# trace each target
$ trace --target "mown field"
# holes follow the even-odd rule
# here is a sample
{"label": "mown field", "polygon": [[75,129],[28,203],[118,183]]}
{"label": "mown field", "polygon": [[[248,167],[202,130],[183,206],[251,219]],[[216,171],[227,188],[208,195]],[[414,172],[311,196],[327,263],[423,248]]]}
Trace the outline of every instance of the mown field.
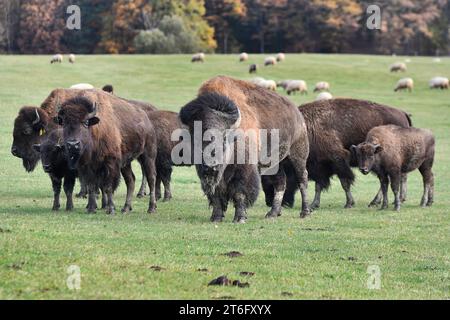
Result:
{"label": "mown field", "polygon": [[[323,197],[322,208],[305,220],[299,220],[299,207],[288,210],[277,220],[263,219],[267,211],[261,194],[257,203],[249,212],[249,219],[245,225],[232,225],[233,212],[229,211],[224,223],[217,225],[209,223],[210,212],[193,168],[177,168],[173,175],[173,201],[158,204],[158,214],[146,215],[147,199],[135,200],[133,214],[109,216],[100,211],[95,215],[84,214],[85,200],[76,199],[74,213],[51,212],[52,193],[49,179],[40,166],[31,174],[25,173],[20,160],[10,154],[13,120],[22,105],[39,105],[53,88],[88,82],[99,87],[107,83],[113,84],[118,95],[152,102],[161,109],[176,111],[194,97],[202,82],[220,73],[248,80],[247,65],[238,63],[237,56],[208,56],[205,64],[191,65],[189,56],[79,56],[76,64],[49,65],[49,56],[0,56],[0,299],[329,299],[450,299],[450,91],[429,91],[427,84],[429,79],[436,75],[450,76],[450,58],[437,63],[431,58],[411,58],[406,75],[415,78],[416,88],[413,93],[393,93],[394,84],[402,75],[389,73],[389,64],[407,58],[337,55],[288,55],[285,62],[273,68],[260,68],[259,76],[274,80],[305,79],[311,89],[316,81],[325,80],[331,83],[333,96],[368,99],[398,107],[412,113],[415,126],[431,128],[437,137],[435,206],[424,209],[419,207],[423,182],[418,171],[409,176],[409,199],[400,212],[367,209],[367,205],[379,187],[376,177],[358,175],[354,190],[356,209],[343,210],[345,197],[337,180]],[[207,286],[209,282],[220,275],[250,283],[248,288]],[[81,269],[81,290],[71,290],[66,286],[67,268],[75,264]],[[381,290],[367,288],[368,266],[379,266],[381,273]],[[116,205],[125,200],[125,187],[123,182],[115,195]],[[316,95],[290,97],[297,104],[313,100]],[[223,254],[232,251],[242,252],[242,257],[230,258]],[[261,65],[264,57],[254,55],[250,58]],[[312,199],[314,186],[311,182],[308,196]],[[253,276],[243,276],[239,272],[255,272]]]}

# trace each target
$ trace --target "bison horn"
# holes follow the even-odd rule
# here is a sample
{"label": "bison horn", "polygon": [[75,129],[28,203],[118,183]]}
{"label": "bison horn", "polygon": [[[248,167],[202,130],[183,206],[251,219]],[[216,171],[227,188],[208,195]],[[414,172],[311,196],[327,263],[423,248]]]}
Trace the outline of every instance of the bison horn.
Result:
{"label": "bison horn", "polygon": [[87,119],[90,119],[96,116],[97,112],[97,102],[94,102],[93,104],[92,111],[93,112],[91,112],[87,115]]}
{"label": "bison horn", "polygon": [[37,108],[35,111],[36,115],[36,119],[34,120],[32,124],[35,125],[39,123],[40,121],[40,116],[38,111]]}
{"label": "bison horn", "polygon": [[231,127],[231,129],[235,129],[239,128],[239,127],[241,123],[241,113],[238,107],[237,109],[238,113],[238,117],[236,121]]}

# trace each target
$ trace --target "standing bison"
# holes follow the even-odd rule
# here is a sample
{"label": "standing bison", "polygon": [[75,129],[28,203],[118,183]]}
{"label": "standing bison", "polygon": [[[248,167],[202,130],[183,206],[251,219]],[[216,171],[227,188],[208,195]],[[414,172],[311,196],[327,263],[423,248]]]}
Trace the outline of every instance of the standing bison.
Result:
{"label": "standing bison", "polygon": [[123,100],[102,91],[83,91],[76,97],[65,101],[61,106],[55,119],[63,128],[64,143],[67,160],[70,169],[77,169],[81,179],[87,184],[89,194],[88,207],[88,212],[95,212],[96,208],[95,191],[100,188],[106,195],[106,212],[112,215],[115,211],[115,206],[113,200],[113,194],[118,186],[121,172],[123,176],[127,187],[127,196],[122,212],[126,213],[132,210],[131,202],[135,184],[135,178],[131,168],[132,160],[139,159],[150,186],[149,213],[156,211],[155,194],[154,190],[156,174],[155,166],[156,150],[156,138],[154,128],[144,111],[132,106]]}
{"label": "standing bison", "polygon": [[[303,105],[298,108],[304,116],[308,132],[310,151],[307,163],[307,169],[311,180],[315,181],[315,197],[311,207],[315,209],[320,207],[321,195],[322,191],[328,189],[330,185],[330,179],[333,175],[337,175],[346,194],[346,208],[352,208],[355,202],[351,193],[351,187],[354,181],[355,177],[351,167],[357,167],[357,161],[351,157],[350,147],[364,141],[368,132],[373,128],[381,125],[394,124],[403,127],[411,127],[411,120],[409,115],[402,111],[386,106],[363,100],[347,99],[336,99],[325,101],[319,101]],[[293,207],[295,193],[297,188],[294,177],[295,171],[287,165],[288,180],[287,187],[283,202],[284,206]],[[274,196],[273,186],[263,181],[263,187],[266,194],[266,202],[268,206],[272,205]]]}
{"label": "standing bison", "polygon": [[[278,217],[281,213],[281,207],[286,181],[283,163],[290,162],[298,178],[296,182],[302,193],[302,209],[301,216],[305,217],[310,212],[306,199],[307,179],[306,162],[309,149],[306,128],[303,117],[294,105],[285,98],[277,94],[248,82],[237,80],[223,76],[219,76],[208,81],[200,88],[198,96],[181,109],[179,117],[194,138],[194,158],[198,155],[195,136],[199,134],[205,138],[212,131],[219,134],[213,138],[223,141],[223,162],[207,161],[204,155],[209,151],[204,138],[200,140],[200,147],[201,161],[195,163],[202,187],[213,209],[211,221],[216,222],[222,221],[229,201],[233,201],[235,209],[234,222],[243,223],[246,219],[246,211],[256,200],[259,190],[259,171],[268,168],[267,163],[263,163],[260,150],[264,147],[261,142],[263,129],[268,129],[271,145],[275,137],[274,132],[278,132],[279,143],[278,154],[274,165],[279,167],[273,176],[265,176],[274,184],[275,194],[272,208],[266,217]],[[234,157],[241,139],[245,141],[245,153],[251,151],[249,145],[254,144],[258,153],[258,160],[253,163],[246,156],[244,162],[239,163]],[[237,136],[233,134],[240,129],[246,136]],[[274,144],[267,149],[273,150]],[[201,132],[197,131],[200,123]],[[214,156],[215,150],[210,153]],[[256,135],[246,134],[252,132]]]}

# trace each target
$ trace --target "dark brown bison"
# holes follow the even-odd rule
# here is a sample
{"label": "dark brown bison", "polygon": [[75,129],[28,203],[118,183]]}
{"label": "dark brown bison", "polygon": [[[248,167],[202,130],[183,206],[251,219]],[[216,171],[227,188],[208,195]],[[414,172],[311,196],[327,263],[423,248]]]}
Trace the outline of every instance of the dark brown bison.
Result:
{"label": "dark brown bison", "polygon": [[386,209],[388,206],[388,187],[389,181],[395,196],[394,207],[396,211],[400,210],[401,202],[405,200],[404,178],[406,174],[418,168],[423,177],[424,191],[421,203],[421,207],[433,205],[434,189],[434,179],[432,168],[434,162],[435,148],[435,139],[431,131],[423,129],[401,127],[394,125],[387,125],[374,128],[369,132],[365,141],[361,143],[357,146],[353,145],[351,149],[357,160],[360,171],[366,175],[373,171],[378,177],[380,181],[382,191],[372,203],[381,204],[381,195],[383,200],[381,209]]}
{"label": "dark brown bison", "polygon": [[[199,162],[195,163],[202,187],[213,209],[211,221],[222,221],[229,201],[233,201],[235,208],[234,222],[245,222],[247,208],[253,204],[257,197],[259,189],[259,170],[264,170],[270,167],[278,167],[273,176],[268,178],[274,183],[276,192],[272,208],[266,217],[278,217],[281,213],[281,207],[286,181],[282,163],[289,161],[297,174],[297,182],[303,196],[301,217],[310,213],[306,199],[307,179],[306,162],[309,150],[306,128],[303,117],[296,107],[284,97],[250,83],[226,77],[220,76],[207,81],[200,89],[198,97],[182,108],[179,115],[182,123],[188,127],[193,140],[194,159],[198,155],[202,156]],[[261,161],[262,136],[264,131],[261,129],[267,129],[268,143],[267,150],[274,150],[278,146],[279,153],[272,164]],[[218,150],[209,151],[210,146],[204,140],[212,131],[216,134],[213,139],[219,147],[223,140],[222,161],[207,161],[204,155],[210,153],[214,159]],[[238,162],[235,157],[238,153],[238,144],[246,141],[244,153],[252,152],[250,145],[256,146],[258,159],[253,163],[246,155],[244,162]],[[278,133],[279,145],[274,145],[276,134]],[[238,131],[245,135],[233,135]],[[201,132],[197,126],[200,122]]]}
{"label": "dark brown bison", "polygon": [[76,97],[63,102],[55,119],[63,128],[65,150],[69,168],[78,170],[79,175],[87,185],[89,194],[88,207],[88,212],[95,212],[96,208],[95,190],[100,189],[107,195],[106,211],[110,214],[115,213],[115,206],[113,200],[113,194],[120,182],[120,172],[123,176],[127,187],[127,197],[122,212],[132,211],[132,199],[135,183],[135,178],[131,168],[131,161],[139,158],[150,186],[150,196],[148,213],[156,211],[155,191],[154,193],[156,173],[155,167],[156,149],[156,135],[152,124],[144,111],[135,107],[123,100],[100,90],[81,91]]}
{"label": "dark brown bison", "polygon": [[73,209],[73,191],[77,175],[77,171],[69,168],[68,165],[64,150],[62,129],[57,129],[48,134],[42,143],[34,145],[33,147],[41,156],[42,165],[45,172],[49,174],[52,184],[54,194],[53,209],[55,211],[60,209],[60,199],[61,187],[64,179],[64,190],[67,199],[66,204],[66,210],[69,211]]}
{"label": "dark brown bison", "polygon": [[[346,208],[351,208],[354,204],[354,200],[350,190],[355,178],[351,167],[356,167],[357,163],[351,156],[350,147],[364,141],[367,134],[374,127],[387,124],[394,124],[404,127],[411,127],[411,120],[409,115],[400,110],[368,101],[351,99],[335,99],[326,101],[319,101],[303,105],[298,108],[304,116],[308,132],[310,147],[310,152],[307,164],[309,179],[315,181],[315,197],[311,207],[315,209],[320,207],[321,192],[329,188],[330,184],[330,179],[333,175],[337,175],[346,194]],[[283,204],[289,207],[293,207],[296,188],[295,173],[288,163],[286,169],[288,177],[287,189],[284,197]],[[273,187],[263,181],[263,187],[266,194],[266,204],[271,207],[274,195]]]}

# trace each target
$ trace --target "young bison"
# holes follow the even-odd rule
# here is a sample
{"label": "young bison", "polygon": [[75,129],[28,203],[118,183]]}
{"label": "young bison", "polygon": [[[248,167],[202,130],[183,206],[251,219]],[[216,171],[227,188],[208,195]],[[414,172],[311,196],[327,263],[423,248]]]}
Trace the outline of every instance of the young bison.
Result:
{"label": "young bison", "polygon": [[[381,210],[388,208],[388,185],[390,180],[395,197],[395,210],[399,212],[402,199],[401,188],[404,175],[418,168],[423,177],[424,189],[421,206],[431,206],[433,202],[434,190],[434,179],[432,168],[434,160],[435,148],[435,139],[431,131],[423,129],[411,128],[404,128],[393,125],[387,125],[374,128],[369,132],[365,141],[357,146],[353,145],[351,149],[358,161],[358,165],[361,172],[366,175],[370,172],[374,173],[378,176],[381,186],[383,201]],[[380,203],[380,193],[374,201]]]}
{"label": "young bison", "polygon": [[[257,152],[261,152],[262,145],[261,141],[262,129],[268,130],[268,140],[273,148],[273,129],[277,130],[279,137],[279,153],[271,167],[280,166],[274,176],[264,176],[274,184],[275,195],[272,208],[266,217],[270,218],[279,216],[286,183],[283,163],[287,161],[291,163],[297,178],[296,182],[302,193],[302,207],[301,218],[309,214],[306,192],[308,175],[306,169],[306,164],[309,148],[305,122],[300,112],[289,100],[254,84],[226,77],[220,76],[207,81],[200,89],[198,97],[182,108],[179,115],[181,122],[189,128],[191,137],[202,136],[208,131],[212,130],[223,135],[225,161],[208,163],[203,156],[202,162],[196,165],[197,172],[201,181],[202,188],[213,208],[211,221],[216,222],[222,221],[229,201],[233,201],[235,208],[234,222],[243,223],[246,219],[246,210],[257,198],[259,187],[259,181],[258,170],[267,168],[267,164],[262,162],[260,153],[256,155],[259,159],[251,164],[247,157],[243,163],[228,161],[227,156],[231,154],[236,155],[236,140],[228,139],[228,133],[239,131],[250,134],[244,140],[239,137],[237,143],[245,141],[245,152],[247,156],[251,144],[256,147]],[[205,146],[206,142],[202,138],[203,146],[199,153],[205,155],[209,146]],[[201,123],[202,132],[194,131],[195,123]]]}
{"label": "young bison", "polygon": [[53,210],[59,210],[60,206],[60,197],[62,181],[64,178],[64,190],[67,199],[66,206],[66,210],[69,211],[73,209],[73,191],[77,174],[76,170],[69,169],[64,151],[63,138],[63,133],[61,129],[57,129],[52,131],[41,144],[37,144],[33,146],[34,150],[40,154],[43,168],[45,172],[49,174],[52,184],[54,195]]}

